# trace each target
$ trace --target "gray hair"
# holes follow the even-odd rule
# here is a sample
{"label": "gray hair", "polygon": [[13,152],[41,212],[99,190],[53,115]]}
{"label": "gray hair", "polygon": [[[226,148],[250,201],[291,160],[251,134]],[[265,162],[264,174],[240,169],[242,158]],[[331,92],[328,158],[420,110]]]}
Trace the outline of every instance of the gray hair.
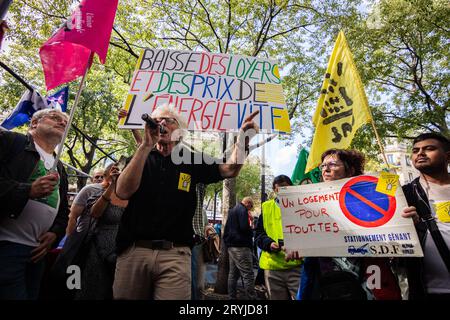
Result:
{"label": "gray hair", "polygon": [[36,120],[38,120],[51,113],[56,113],[65,117],[66,117],[67,121],[69,118],[69,116],[65,113],[59,110],[50,108],[45,108],[47,109],[42,109],[35,112],[32,117],[31,120],[31,121]]}
{"label": "gray hair", "polygon": [[187,122],[184,118],[175,108],[173,104],[168,104],[166,103],[161,105],[156,109],[152,112],[151,117],[154,118],[158,117],[159,114],[163,112],[165,113],[169,113],[171,116],[177,120],[180,129],[185,130],[187,129]]}

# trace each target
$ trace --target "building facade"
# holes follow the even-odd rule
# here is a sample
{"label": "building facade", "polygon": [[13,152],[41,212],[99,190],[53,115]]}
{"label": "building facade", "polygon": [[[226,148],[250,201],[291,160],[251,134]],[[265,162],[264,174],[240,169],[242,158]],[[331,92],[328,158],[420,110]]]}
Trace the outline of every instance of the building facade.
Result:
{"label": "building facade", "polygon": [[401,185],[407,184],[419,176],[419,171],[414,168],[411,161],[411,155],[410,151],[407,146],[408,144],[404,142],[400,142],[396,139],[389,139],[385,147],[385,152],[387,159],[388,163],[394,167],[397,171]]}

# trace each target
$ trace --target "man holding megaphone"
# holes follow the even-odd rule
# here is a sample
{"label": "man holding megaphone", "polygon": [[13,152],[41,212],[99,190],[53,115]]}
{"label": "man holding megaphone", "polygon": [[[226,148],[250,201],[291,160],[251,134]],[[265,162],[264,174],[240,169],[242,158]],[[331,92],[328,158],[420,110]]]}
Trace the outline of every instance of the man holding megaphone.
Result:
{"label": "man holding megaphone", "polygon": [[[259,112],[254,112],[244,121],[239,133],[238,140],[230,157],[224,164],[205,155],[199,156],[179,143],[186,128],[186,122],[172,106],[164,105],[156,109],[150,117],[144,116],[146,123],[143,139],[131,160],[117,180],[116,194],[121,198],[129,200],[128,206],[123,216],[117,238],[117,250],[118,254],[113,292],[115,299],[153,299],[158,300],[191,299],[191,248],[193,244],[192,218],[196,207],[196,183],[208,184],[237,176],[244,162],[249,139],[259,130],[253,119]],[[174,161],[180,154],[183,162]]]}

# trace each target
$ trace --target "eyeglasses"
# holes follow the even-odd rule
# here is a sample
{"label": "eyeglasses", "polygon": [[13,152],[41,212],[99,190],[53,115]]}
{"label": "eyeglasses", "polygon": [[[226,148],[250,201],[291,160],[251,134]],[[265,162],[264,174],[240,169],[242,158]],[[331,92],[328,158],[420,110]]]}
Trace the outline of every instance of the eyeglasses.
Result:
{"label": "eyeglasses", "polygon": [[172,117],[159,117],[154,119],[157,123],[161,123],[164,120],[166,123],[167,124],[171,125],[172,124],[178,123],[177,119],[176,119]]}
{"label": "eyeglasses", "polygon": [[105,177],[102,175],[98,175],[100,176],[94,176],[94,179],[102,179]]}
{"label": "eyeglasses", "polygon": [[336,170],[343,165],[341,163],[330,161],[332,162],[324,163],[323,163],[319,166],[320,170],[324,170],[325,168],[329,168],[331,170]]}
{"label": "eyeglasses", "polygon": [[43,118],[47,118],[53,120],[51,121],[63,123],[66,125],[67,125],[67,119],[58,115],[53,113],[54,114],[48,114],[44,116],[43,117]]}

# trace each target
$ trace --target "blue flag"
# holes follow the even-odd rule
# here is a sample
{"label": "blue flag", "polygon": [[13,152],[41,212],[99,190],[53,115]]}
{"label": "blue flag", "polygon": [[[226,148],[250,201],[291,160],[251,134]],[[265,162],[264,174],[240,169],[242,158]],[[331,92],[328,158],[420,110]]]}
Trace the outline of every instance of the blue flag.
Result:
{"label": "blue flag", "polygon": [[54,94],[47,98],[48,104],[53,103],[56,105],[53,107],[63,112],[67,112],[67,104],[68,100],[69,90],[68,86],[66,86]]}
{"label": "blue flag", "polygon": [[68,92],[68,87],[65,87],[49,97],[43,97],[35,90],[32,92],[28,90],[23,95],[13,112],[5,119],[1,125],[4,128],[9,130],[27,123],[30,121],[32,116],[36,111],[47,108],[52,108],[60,110],[64,112],[67,110]]}

